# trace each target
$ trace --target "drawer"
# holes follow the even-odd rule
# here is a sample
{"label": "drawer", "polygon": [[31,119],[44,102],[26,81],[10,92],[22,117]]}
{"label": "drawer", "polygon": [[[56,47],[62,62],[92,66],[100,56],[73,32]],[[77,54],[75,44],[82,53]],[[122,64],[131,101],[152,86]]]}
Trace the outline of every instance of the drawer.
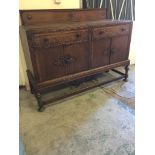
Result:
{"label": "drawer", "polygon": [[57,46],[59,46],[63,44],[70,44],[76,42],[83,42],[88,41],[88,31],[86,30],[79,30],[77,31],[72,31],[54,32],[46,34],[47,33],[39,34],[35,34],[33,38],[33,42],[32,46],[35,48],[51,48]]}
{"label": "drawer", "polygon": [[106,27],[94,28],[93,33],[93,39],[100,39],[106,37],[111,37],[120,35],[124,35],[129,33],[130,25],[128,24],[124,24],[126,25],[120,25],[110,26]]}

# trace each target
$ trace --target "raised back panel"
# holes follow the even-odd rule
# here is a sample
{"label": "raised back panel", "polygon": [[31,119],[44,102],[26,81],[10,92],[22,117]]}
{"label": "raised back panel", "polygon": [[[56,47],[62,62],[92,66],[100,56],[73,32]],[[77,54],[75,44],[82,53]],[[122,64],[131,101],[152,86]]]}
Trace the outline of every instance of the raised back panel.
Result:
{"label": "raised back panel", "polygon": [[106,10],[104,9],[57,9],[55,10],[53,9],[49,10],[20,10],[21,20],[23,25],[38,25],[42,24],[57,23],[68,22],[85,21],[93,21],[106,19]]}

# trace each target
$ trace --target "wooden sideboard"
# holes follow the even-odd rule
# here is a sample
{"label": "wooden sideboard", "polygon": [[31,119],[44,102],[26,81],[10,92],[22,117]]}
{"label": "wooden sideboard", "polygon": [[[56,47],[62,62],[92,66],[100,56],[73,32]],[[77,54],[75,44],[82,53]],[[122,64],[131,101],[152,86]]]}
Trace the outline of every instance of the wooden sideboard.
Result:
{"label": "wooden sideboard", "polygon": [[[35,95],[38,102],[39,110],[40,112],[42,110],[44,105],[51,102],[42,102],[42,93],[46,92],[49,88],[76,80],[110,70],[111,70],[121,75],[120,77],[107,82],[110,82],[122,78],[126,81],[128,76],[128,67],[130,63],[128,59],[132,28],[132,21],[112,20],[106,19],[106,9],[63,9],[61,10],[20,10],[20,13],[22,25],[20,27],[20,33],[25,57],[27,66],[27,72],[31,88],[31,92]],[[118,67],[122,65],[125,69],[125,74],[113,68]],[[69,96],[70,95],[63,96],[52,101]]]}

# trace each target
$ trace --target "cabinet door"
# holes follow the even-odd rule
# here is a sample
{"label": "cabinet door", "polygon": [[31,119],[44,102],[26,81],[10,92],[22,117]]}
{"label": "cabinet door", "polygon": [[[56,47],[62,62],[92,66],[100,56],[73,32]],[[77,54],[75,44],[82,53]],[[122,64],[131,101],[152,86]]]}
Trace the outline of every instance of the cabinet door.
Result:
{"label": "cabinet door", "polygon": [[64,60],[63,49],[62,45],[57,47],[45,49],[39,49],[35,51],[34,50],[35,54],[36,62],[38,75],[39,79],[40,82],[52,79],[66,75],[66,68]]}
{"label": "cabinet door", "polygon": [[128,47],[128,37],[126,34],[125,36],[115,37],[111,39],[111,53],[110,60],[110,64],[115,63],[129,59],[128,58],[128,52],[129,54]]}
{"label": "cabinet door", "polygon": [[72,74],[87,70],[88,70],[89,66],[89,44],[88,42],[84,42],[82,43],[77,43],[70,45],[65,46],[64,49],[64,55],[66,62],[67,70],[67,74]]}
{"label": "cabinet door", "polygon": [[101,67],[102,66],[107,65],[109,64],[110,50],[110,39],[102,39],[100,40],[94,40],[93,43],[93,57],[92,66],[93,68],[97,67]]}

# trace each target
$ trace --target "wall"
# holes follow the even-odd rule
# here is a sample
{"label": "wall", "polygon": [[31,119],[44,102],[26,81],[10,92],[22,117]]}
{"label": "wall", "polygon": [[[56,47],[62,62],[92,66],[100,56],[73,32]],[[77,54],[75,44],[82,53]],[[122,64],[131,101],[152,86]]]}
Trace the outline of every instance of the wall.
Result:
{"label": "wall", "polygon": [[70,8],[79,8],[80,6],[80,0],[61,0],[61,4],[57,4],[53,3],[56,1],[54,0],[20,0],[19,3],[19,8],[22,9],[55,9]]}
{"label": "wall", "polygon": [[[61,0],[61,4],[55,4],[54,1],[56,0],[19,0],[19,9],[27,10],[28,9],[60,9],[64,8],[62,9],[73,8],[80,8],[81,2],[80,4],[80,0]],[[21,43],[21,41],[19,38],[19,58],[20,56],[19,65],[19,85],[25,85],[27,89],[29,89],[28,78],[27,80],[26,71],[25,73],[26,69],[26,66],[24,57],[23,50]]]}

